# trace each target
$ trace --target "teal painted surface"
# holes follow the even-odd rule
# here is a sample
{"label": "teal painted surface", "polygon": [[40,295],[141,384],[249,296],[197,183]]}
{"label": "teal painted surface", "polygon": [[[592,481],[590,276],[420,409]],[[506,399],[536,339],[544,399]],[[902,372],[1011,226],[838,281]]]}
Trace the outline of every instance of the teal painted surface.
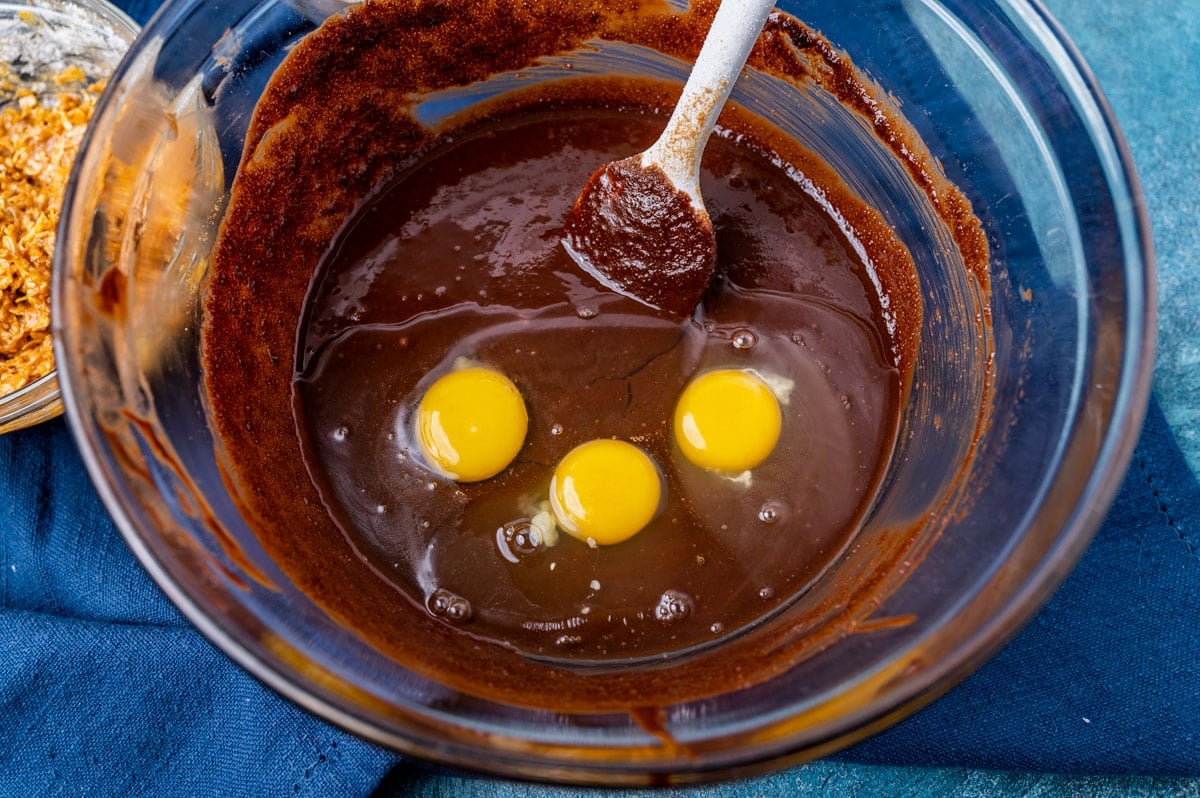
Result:
{"label": "teal painted surface", "polygon": [[1143,184],[1152,224],[1159,269],[1160,332],[1155,387],[1171,426],[1194,472],[1200,473],[1200,315],[1195,311],[1200,295],[1194,282],[1200,274],[1200,136],[1197,131],[1200,84],[1200,0],[1153,0],[1100,3],[1089,0],[1046,0],[1045,4],[1063,26],[1093,70],[1124,131]]}
{"label": "teal painted surface", "polygon": [[541,785],[503,785],[491,780],[466,776],[412,772],[392,775],[380,788],[379,795],[419,798],[490,798],[499,795],[527,798],[595,798],[602,795],[623,798],[771,798],[778,796],[807,798],[903,798],[919,796],[944,796],[948,798],[988,798],[1016,796],[1031,798],[1165,798],[1200,796],[1200,779],[1179,780],[1129,777],[1091,778],[960,769],[896,768],[817,762],[770,776],[711,786],[660,790],[606,790],[550,787]]}

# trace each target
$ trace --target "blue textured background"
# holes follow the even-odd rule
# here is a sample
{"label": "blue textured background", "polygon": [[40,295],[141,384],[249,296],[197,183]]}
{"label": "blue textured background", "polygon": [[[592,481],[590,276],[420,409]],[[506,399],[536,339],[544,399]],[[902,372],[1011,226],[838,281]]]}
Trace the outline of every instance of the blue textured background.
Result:
{"label": "blue textured background", "polygon": [[[1200,467],[1200,393],[1197,292],[1187,287],[1200,254],[1200,148],[1195,129],[1200,83],[1200,0],[1100,3],[1093,0],[1049,0],[1047,4],[1088,59],[1123,125],[1146,190],[1159,260],[1161,317],[1155,408],[1112,515],[1079,566],[1044,610],[997,657],[943,699],[892,729],[834,758],[751,780],[675,793],[715,796],[1074,795],[1095,796],[1200,795],[1200,628],[1200,568],[1196,474]],[[410,764],[317,720],[259,686],[202,639],[171,607],[124,548],[85,477],[62,421],[0,438],[0,617],[0,795],[464,795],[590,796],[593,791],[501,783]],[[124,4],[143,22],[155,0],[136,0]]]}
{"label": "blue textured background", "polygon": [[1070,35],[1094,71],[1123,128],[1137,165],[1150,211],[1159,268],[1160,332],[1155,387],[1169,422],[1194,473],[1200,472],[1200,312],[1200,296],[1194,284],[1200,275],[1200,141],[1197,131],[1200,90],[1200,0],[1098,3],[1087,0],[1046,0],[1046,4]]}

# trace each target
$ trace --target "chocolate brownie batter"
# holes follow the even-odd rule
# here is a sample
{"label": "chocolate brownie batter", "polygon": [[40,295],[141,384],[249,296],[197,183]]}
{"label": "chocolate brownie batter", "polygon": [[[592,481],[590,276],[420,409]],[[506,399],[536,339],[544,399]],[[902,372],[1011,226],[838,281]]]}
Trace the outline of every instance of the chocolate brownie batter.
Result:
{"label": "chocolate brownie batter", "polygon": [[[624,37],[687,58],[697,50],[712,6],[684,15],[664,7],[560,2],[420,4],[373,2],[331,20],[293,51],[260,102],[214,256],[203,335],[207,390],[232,481],[263,545],[295,583],[336,619],[406,666],[473,694],[526,705],[595,710],[660,705],[760,681],[805,654],[803,645],[771,633],[770,618],[802,594],[850,543],[888,464],[917,341],[921,308],[913,266],[893,233],[824,166],[766,123],[730,108],[706,153],[701,183],[717,236],[717,273],[694,316],[682,319],[607,290],[578,268],[562,247],[564,218],[588,177],[599,165],[643,150],[658,134],[676,89],[653,83],[584,79],[518,92],[431,129],[416,121],[420,94],[527,65],[540,55],[571,50],[590,37]],[[638,444],[662,470],[666,497],[656,519],[630,541],[598,549],[568,537],[535,546],[528,532],[557,460],[579,442],[611,436]],[[529,434],[514,463],[493,479],[462,485],[429,469],[411,443],[411,415],[429,381],[464,360],[487,365],[515,382],[529,410]],[[720,367],[754,369],[781,398],[784,420],[779,443],[765,462],[745,475],[704,471],[683,459],[671,436],[672,408],[690,377]],[[798,22],[777,16],[769,25],[757,64],[777,69],[787,47],[770,48],[781,36],[795,48]],[[986,250],[969,223],[953,227],[966,244]],[[951,202],[960,195],[932,180]]]}
{"label": "chocolate brownie batter", "polygon": [[[450,595],[472,610],[463,630],[538,657],[595,660],[666,654],[719,640],[770,613],[816,578],[853,532],[893,443],[901,380],[863,267],[827,215],[761,151],[717,139],[707,160],[706,194],[719,236],[719,275],[694,319],[682,322],[606,289],[578,269],[561,244],[563,219],[594,166],[652,142],[663,120],[627,109],[620,114],[575,103],[548,112],[505,115],[456,134],[357,215],[326,261],[309,298],[296,396],[307,462],[326,506],[358,552],[420,608]],[[634,442],[654,458],[666,480],[666,506],[650,526],[626,543],[595,549],[566,536],[555,546],[527,547],[529,521],[546,498],[553,466],[580,442],[613,437]],[[446,373],[459,358],[485,364],[514,380],[531,416],[527,440],[515,462],[494,479],[463,485],[432,472],[411,444],[412,411],[432,376]],[[782,439],[766,462],[746,475],[707,472],[681,458],[670,433],[674,406],[690,377],[721,367],[750,368],[779,386],[785,399]]]}

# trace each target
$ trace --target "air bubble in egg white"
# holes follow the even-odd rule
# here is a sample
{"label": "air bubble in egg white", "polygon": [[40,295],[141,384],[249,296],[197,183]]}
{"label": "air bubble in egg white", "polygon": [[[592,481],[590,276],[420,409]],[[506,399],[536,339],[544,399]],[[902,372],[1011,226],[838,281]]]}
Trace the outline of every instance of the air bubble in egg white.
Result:
{"label": "air bubble in egg white", "polygon": [[471,605],[467,599],[443,588],[439,588],[432,593],[427,601],[427,608],[431,615],[441,618],[454,623],[465,623],[471,619],[473,612]]}
{"label": "air bubble in egg white", "polygon": [[767,502],[760,507],[757,516],[762,523],[769,524],[774,524],[781,518],[782,514],[780,506],[773,502]]}
{"label": "air bubble in egg white", "polygon": [[660,621],[668,623],[682,620],[690,615],[692,611],[692,599],[688,594],[675,590],[667,590],[661,596],[655,608],[655,617]]}
{"label": "air bubble in egg white", "polygon": [[498,551],[505,560],[515,564],[520,562],[522,558],[534,554],[540,550],[540,541],[537,532],[529,521],[515,521],[498,528],[496,534],[496,542]]}
{"label": "air bubble in egg white", "polygon": [[735,349],[744,350],[748,350],[754,347],[758,342],[758,337],[754,332],[745,329],[741,329],[734,332],[731,342]]}

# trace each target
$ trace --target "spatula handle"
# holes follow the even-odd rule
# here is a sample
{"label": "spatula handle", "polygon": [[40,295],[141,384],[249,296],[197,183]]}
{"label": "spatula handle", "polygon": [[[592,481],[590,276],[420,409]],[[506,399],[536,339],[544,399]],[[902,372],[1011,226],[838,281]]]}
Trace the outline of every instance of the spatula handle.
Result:
{"label": "spatula handle", "polygon": [[678,188],[691,196],[693,204],[700,210],[703,206],[698,186],[700,158],[717,119],[776,0],[722,0],[698,57],[672,115],[659,139],[643,156],[643,165],[657,164]]}

